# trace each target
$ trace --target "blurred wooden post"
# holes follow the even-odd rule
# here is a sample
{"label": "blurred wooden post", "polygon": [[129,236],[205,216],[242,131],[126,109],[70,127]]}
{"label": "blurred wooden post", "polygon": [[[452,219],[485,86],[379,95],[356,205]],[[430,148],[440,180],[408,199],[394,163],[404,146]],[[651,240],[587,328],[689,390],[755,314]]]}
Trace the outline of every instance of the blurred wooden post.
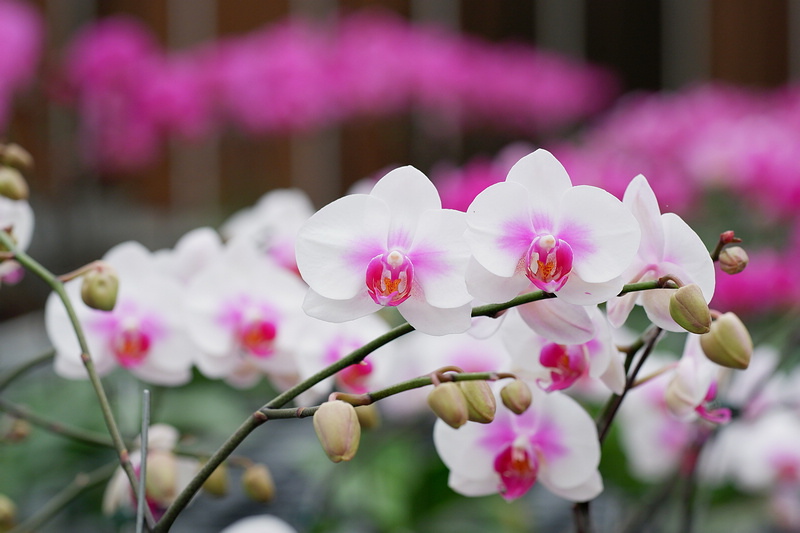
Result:
{"label": "blurred wooden post", "polygon": [[767,87],[777,86],[787,81],[788,77],[789,9],[787,0],[711,0],[711,37],[712,41],[711,72],[714,79],[733,83]]}

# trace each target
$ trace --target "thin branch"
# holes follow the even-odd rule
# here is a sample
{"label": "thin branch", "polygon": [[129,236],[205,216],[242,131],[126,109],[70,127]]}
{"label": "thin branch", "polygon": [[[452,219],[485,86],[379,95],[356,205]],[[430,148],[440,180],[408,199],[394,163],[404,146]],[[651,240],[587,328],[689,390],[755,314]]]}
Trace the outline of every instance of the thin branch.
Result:
{"label": "thin branch", "polygon": [[139,479],[139,497],[137,501],[136,528],[136,533],[143,533],[144,524],[145,510],[147,508],[146,497],[147,456],[148,452],[148,434],[150,423],[150,390],[144,389],[142,397],[142,408],[141,439],[141,455],[142,459],[140,464]]}
{"label": "thin branch", "polygon": [[9,371],[0,378],[0,393],[18,378],[39,365],[52,361],[55,355],[55,350],[53,349],[26,361]]}
{"label": "thin branch", "polygon": [[70,484],[65,487],[35,514],[13,529],[8,533],[31,533],[36,531],[66,506],[86,491],[102,484],[109,479],[117,467],[117,463],[113,462],[103,466],[89,473],[79,473]]}
{"label": "thin branch", "polygon": [[[13,253],[16,260],[27,269],[46,282],[58,296],[63,304],[76,335],[81,351],[81,358],[95,392],[108,430],[118,455],[120,463],[129,479],[134,496],[138,498],[137,478],[129,458],[129,454],[119,430],[106,394],[95,367],[84,332],[70,299],[65,290],[63,283],[58,280],[56,276],[27,254],[17,248],[12,238],[4,231],[0,231],[0,243]],[[154,521],[148,508],[148,526],[152,525]]]}

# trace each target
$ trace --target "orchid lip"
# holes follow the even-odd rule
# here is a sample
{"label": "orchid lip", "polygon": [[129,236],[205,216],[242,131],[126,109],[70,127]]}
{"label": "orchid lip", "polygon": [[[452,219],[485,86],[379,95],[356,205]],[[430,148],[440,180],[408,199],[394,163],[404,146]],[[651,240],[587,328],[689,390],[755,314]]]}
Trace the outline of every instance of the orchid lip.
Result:
{"label": "orchid lip", "polygon": [[376,256],[369,262],[366,272],[366,284],[369,293],[375,303],[385,306],[396,306],[404,302],[410,297],[414,271],[412,262],[405,254],[398,250],[393,250],[390,252]]}
{"label": "orchid lip", "polygon": [[556,292],[565,284],[572,269],[573,263],[573,252],[571,246],[565,241],[550,234],[544,234],[536,237],[532,242],[525,257],[526,263],[526,275],[537,288],[546,292]]}
{"label": "orchid lip", "polygon": [[148,355],[151,344],[151,340],[149,336],[138,329],[132,328],[126,328],[116,333],[111,340],[111,349],[121,366],[128,368],[137,366],[143,362]]}
{"label": "orchid lip", "polygon": [[539,460],[536,453],[527,442],[522,439],[518,439],[508,446],[497,455],[494,462],[494,469],[501,478],[498,491],[504,499],[511,500],[521,497],[534,485],[538,476],[539,466]]}

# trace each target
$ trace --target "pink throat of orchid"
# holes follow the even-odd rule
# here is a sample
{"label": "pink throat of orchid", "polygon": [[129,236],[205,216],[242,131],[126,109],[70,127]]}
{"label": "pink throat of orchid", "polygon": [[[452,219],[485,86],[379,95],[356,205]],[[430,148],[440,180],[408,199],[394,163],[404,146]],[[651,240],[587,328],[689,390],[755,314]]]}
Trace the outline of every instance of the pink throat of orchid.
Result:
{"label": "pink throat of orchid", "polygon": [[712,406],[716,398],[717,388],[717,382],[713,381],[710,386],[702,403],[695,408],[695,410],[700,417],[710,422],[718,424],[726,424],[731,420],[732,414],[729,408],[723,407],[713,408]]}
{"label": "pink throat of orchid", "polygon": [[[551,385],[542,388],[547,392],[566,389],[571,386],[587,372],[587,359],[583,345],[572,345],[568,346],[552,343],[544,346],[541,351],[539,360],[542,365],[550,371]],[[538,380],[537,384],[541,385],[542,380]]]}
{"label": "pink throat of orchid", "polygon": [[572,269],[573,261],[573,251],[568,243],[549,234],[537,236],[532,242],[526,256],[526,275],[537,288],[546,292],[556,292],[565,284]]}
{"label": "pink throat of orchid", "polygon": [[371,362],[367,361],[363,361],[350,366],[339,372],[336,376],[337,383],[342,389],[355,394],[363,394],[369,391],[367,382],[373,371],[373,366]]}
{"label": "pink throat of orchid", "polygon": [[414,270],[410,259],[404,254],[396,249],[391,252],[374,257],[368,265],[366,272],[366,283],[369,294],[376,303],[385,306],[398,306],[410,297]]}
{"label": "pink throat of orchid", "polygon": [[494,470],[499,474],[501,481],[497,490],[504,499],[511,500],[521,497],[533,486],[537,479],[539,468],[539,461],[535,453],[524,439],[519,439],[505,448],[494,460]]}
{"label": "pink throat of orchid", "polygon": [[138,329],[128,328],[116,332],[111,339],[111,350],[117,359],[120,365],[126,368],[134,367],[142,363],[148,355],[151,344],[150,336]]}
{"label": "pink throat of orchid", "polygon": [[238,333],[240,343],[243,348],[253,355],[260,357],[266,357],[270,355],[274,352],[274,342],[277,335],[277,326],[275,322],[267,319],[257,319],[246,323],[241,327]]}

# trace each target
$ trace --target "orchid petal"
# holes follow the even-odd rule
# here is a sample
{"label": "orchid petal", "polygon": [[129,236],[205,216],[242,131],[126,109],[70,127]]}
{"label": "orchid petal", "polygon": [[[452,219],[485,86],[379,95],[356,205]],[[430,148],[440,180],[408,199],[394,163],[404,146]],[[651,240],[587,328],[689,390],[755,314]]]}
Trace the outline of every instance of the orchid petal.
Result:
{"label": "orchid petal", "polygon": [[630,292],[618,297],[611,298],[607,302],[606,309],[609,322],[613,327],[618,328],[624,325],[630,313],[636,304],[639,294],[635,292]]}
{"label": "orchid petal", "polygon": [[601,475],[598,471],[594,471],[587,480],[574,487],[567,488],[563,488],[551,485],[545,477],[541,479],[542,484],[546,486],[548,490],[561,497],[567,500],[575,502],[584,502],[589,501],[597,497],[603,490],[603,483]]}
{"label": "orchid petal", "polygon": [[370,196],[383,201],[391,214],[391,223],[388,232],[384,234],[389,236],[387,244],[388,248],[408,249],[420,224],[419,218],[426,210],[441,210],[441,202],[437,190],[427,176],[412,166],[404,166],[391,171],[378,181],[371,191]]}
{"label": "orchid petal", "polygon": [[468,293],[465,281],[466,268],[470,257],[469,247],[463,237],[466,227],[465,214],[452,210],[430,210],[419,216],[419,226],[408,254],[414,267],[415,279],[422,287],[427,301],[433,306],[446,308],[460,306],[471,301],[473,297]]}
{"label": "orchid petal", "polygon": [[472,257],[467,265],[466,278],[468,292],[478,299],[490,303],[500,303],[508,301],[515,297],[531,285],[530,280],[523,274],[516,274],[510,277],[502,277],[491,273]]}
{"label": "orchid petal", "polygon": [[385,202],[372,196],[364,195],[352,195],[341,198],[324,207],[310,218],[299,230],[295,244],[297,265],[304,280],[321,295],[327,298],[341,300],[351,299],[364,290],[366,268],[372,258],[387,251],[386,237],[389,231],[390,213]]}
{"label": "orchid petal", "polygon": [[607,281],[599,283],[589,283],[583,280],[577,273],[573,272],[563,287],[556,293],[559,299],[572,304],[585,306],[590,305],[595,305],[607,301],[619,294],[624,286],[623,278],[619,276]]}
{"label": "orchid petal", "polygon": [[631,181],[626,189],[623,199],[623,204],[635,217],[641,227],[641,242],[638,255],[647,263],[657,263],[662,259],[665,240],[660,211],[656,197],[645,177],[640,174]]}
{"label": "orchid petal", "polygon": [[563,194],[571,188],[572,184],[568,174],[559,161],[549,152],[543,149],[539,149],[534,152],[522,158],[510,169],[506,181],[518,183],[525,187],[529,193],[533,216],[534,226],[537,232],[552,232],[554,228],[552,226],[557,218],[558,211],[561,207]]}
{"label": "orchid petal", "polygon": [[597,468],[600,458],[600,447],[594,422],[587,412],[573,399],[559,392],[543,393],[535,393],[534,405],[541,405],[541,412],[549,413],[548,419],[555,425],[561,453],[545,455],[545,467],[540,472],[540,479],[550,487],[571,488],[585,482]]}
{"label": "orchid petal", "polygon": [[678,215],[671,213],[665,213],[661,218],[663,224],[665,239],[663,261],[670,262],[680,266],[689,279],[681,279],[685,283],[695,283],[699,285],[707,302],[713,297],[715,286],[715,271],[713,262],[707,249],[700,238]]}
{"label": "orchid petal", "polygon": [[421,332],[431,335],[444,335],[454,333],[461,333],[467,331],[471,325],[471,306],[467,304],[458,307],[448,308],[441,308],[433,306],[423,299],[412,297],[396,307],[400,313],[410,325]]}
{"label": "orchid petal", "polygon": [[581,344],[587,342],[594,336],[595,327],[585,307],[571,304],[557,298],[528,303],[517,307],[519,314],[530,328],[540,335],[551,341],[561,344]]}
{"label": "orchid petal", "polygon": [[637,221],[618,199],[604,190],[590,186],[576,186],[565,192],[563,199],[563,209],[558,223],[557,236],[570,244],[574,255],[574,271],[585,281],[595,283],[606,281],[620,275],[629,267],[639,248],[641,232]]}
{"label": "orchid petal", "polygon": [[330,322],[341,323],[365,316],[376,311],[382,307],[373,301],[366,290],[350,299],[342,300],[335,300],[324,297],[312,289],[309,289],[302,304],[302,308],[309,316]]}
{"label": "orchid petal", "polygon": [[495,184],[482,191],[471,204],[466,215],[469,228],[465,235],[475,258],[481,265],[495,275],[509,277],[513,275],[527,252],[535,235],[531,221],[529,193],[518,183],[505,182]]}
{"label": "orchid petal", "polygon": [[671,295],[674,293],[675,289],[654,289],[652,290],[644,291],[641,296],[641,302],[644,308],[648,318],[653,324],[667,331],[679,332],[683,332],[686,330],[678,325],[669,313],[669,304]]}
{"label": "orchid petal", "polygon": [[494,457],[479,446],[479,441],[485,436],[485,430],[483,426],[473,423],[468,423],[457,429],[452,428],[441,420],[436,420],[433,431],[433,442],[441,459],[451,472],[456,472],[465,479],[472,480],[494,480],[492,492],[496,492],[499,479],[494,469]]}

